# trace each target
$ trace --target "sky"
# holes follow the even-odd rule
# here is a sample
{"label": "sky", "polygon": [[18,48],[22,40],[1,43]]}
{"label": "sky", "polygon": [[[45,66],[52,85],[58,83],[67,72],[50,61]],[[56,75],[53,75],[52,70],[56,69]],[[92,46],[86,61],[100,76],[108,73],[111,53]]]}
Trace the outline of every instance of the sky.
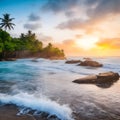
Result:
{"label": "sky", "polygon": [[25,33],[29,30],[32,30],[37,36],[37,38],[45,44],[49,43],[50,42],[54,44],[57,48],[58,47],[65,50],[66,55],[73,56],[120,56],[120,4],[120,0],[0,0],[0,16],[1,18],[3,14],[8,13],[12,16],[11,17],[15,18],[14,22],[16,26],[15,26],[14,30],[8,31],[14,37],[18,37],[21,33]]}

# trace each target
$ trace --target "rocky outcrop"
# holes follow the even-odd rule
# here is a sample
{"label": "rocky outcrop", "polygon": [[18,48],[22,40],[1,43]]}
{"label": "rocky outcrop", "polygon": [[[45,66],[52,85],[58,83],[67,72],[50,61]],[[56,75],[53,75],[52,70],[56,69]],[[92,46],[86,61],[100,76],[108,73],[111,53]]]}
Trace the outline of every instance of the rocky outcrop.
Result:
{"label": "rocky outcrop", "polygon": [[80,63],[82,61],[80,60],[68,60],[64,63],[71,64]]}
{"label": "rocky outcrop", "polygon": [[108,87],[112,85],[112,84],[118,80],[119,80],[119,74],[117,73],[111,72],[107,72],[105,73],[100,73],[97,75],[89,75],[89,76],[74,80],[73,82],[75,83],[84,84],[95,84],[100,87]]}
{"label": "rocky outcrop", "polygon": [[91,61],[93,59],[86,57],[84,58],[82,58],[88,61]]}
{"label": "rocky outcrop", "polygon": [[5,59],[0,59],[0,61],[16,61],[16,58],[3,58]]}
{"label": "rocky outcrop", "polygon": [[104,65],[96,61],[88,60],[84,60],[86,61],[83,61],[79,64],[77,65],[81,66],[85,66],[98,67],[102,67]]}
{"label": "rocky outcrop", "polygon": [[63,56],[64,57],[60,56],[62,57],[50,57],[47,59],[54,60],[63,60],[67,59]]}
{"label": "rocky outcrop", "polygon": [[30,60],[33,62],[37,62],[39,61],[35,58],[35,59]]}

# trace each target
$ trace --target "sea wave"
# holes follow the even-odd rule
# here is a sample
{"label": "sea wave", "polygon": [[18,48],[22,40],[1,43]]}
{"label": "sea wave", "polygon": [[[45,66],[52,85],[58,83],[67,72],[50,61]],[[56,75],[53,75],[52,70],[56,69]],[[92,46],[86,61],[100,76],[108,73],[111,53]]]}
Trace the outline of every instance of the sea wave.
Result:
{"label": "sea wave", "polygon": [[[68,105],[60,105],[60,104],[56,102],[51,100],[44,96],[37,96],[26,93],[21,93],[14,95],[0,94],[0,103],[3,104],[12,104],[16,105],[20,107],[28,108],[36,111],[45,112],[49,114],[49,116],[55,115],[56,116],[61,120],[73,120],[72,115],[72,111]],[[19,109],[22,110],[19,112],[24,114],[23,112],[27,113],[25,112],[27,111],[23,111],[23,109]]]}

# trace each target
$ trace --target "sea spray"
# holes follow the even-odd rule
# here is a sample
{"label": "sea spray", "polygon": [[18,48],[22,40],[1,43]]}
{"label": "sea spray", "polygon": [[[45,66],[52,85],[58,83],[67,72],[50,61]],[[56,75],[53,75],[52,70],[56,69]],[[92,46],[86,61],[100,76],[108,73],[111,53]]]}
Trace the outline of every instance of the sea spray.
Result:
{"label": "sea spray", "polygon": [[51,116],[54,115],[58,117],[59,119],[64,120],[73,120],[72,115],[72,111],[69,107],[68,105],[61,105],[56,102],[51,100],[47,98],[42,96],[43,97],[34,96],[36,95],[31,95],[27,93],[18,93],[20,94],[12,95],[0,94],[0,102],[4,104],[14,104],[20,107],[31,108],[29,109],[40,111],[45,112],[51,115]]}

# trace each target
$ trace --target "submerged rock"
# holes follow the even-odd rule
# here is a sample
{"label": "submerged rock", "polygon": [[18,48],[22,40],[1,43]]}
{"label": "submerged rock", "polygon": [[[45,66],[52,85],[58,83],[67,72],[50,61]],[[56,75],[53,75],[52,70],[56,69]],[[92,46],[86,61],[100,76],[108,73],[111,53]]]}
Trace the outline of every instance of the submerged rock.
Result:
{"label": "submerged rock", "polygon": [[80,60],[69,60],[64,63],[71,64],[80,63],[82,61]]}
{"label": "submerged rock", "polygon": [[14,58],[3,58],[5,59],[0,59],[0,61],[16,61],[18,59]]}
{"label": "submerged rock", "polygon": [[102,67],[104,65],[96,61],[88,60],[84,60],[86,61],[83,61],[79,64],[77,65],[81,66],[85,66],[98,67]]}
{"label": "submerged rock", "polygon": [[38,60],[36,59],[34,59],[30,61],[34,62],[38,62]]}
{"label": "submerged rock", "polygon": [[104,73],[100,73],[97,75],[89,75],[89,76],[74,80],[73,82],[75,83],[84,84],[95,84],[100,87],[109,87],[115,82],[118,80],[119,80],[119,74],[117,73],[111,72],[108,72]]}

